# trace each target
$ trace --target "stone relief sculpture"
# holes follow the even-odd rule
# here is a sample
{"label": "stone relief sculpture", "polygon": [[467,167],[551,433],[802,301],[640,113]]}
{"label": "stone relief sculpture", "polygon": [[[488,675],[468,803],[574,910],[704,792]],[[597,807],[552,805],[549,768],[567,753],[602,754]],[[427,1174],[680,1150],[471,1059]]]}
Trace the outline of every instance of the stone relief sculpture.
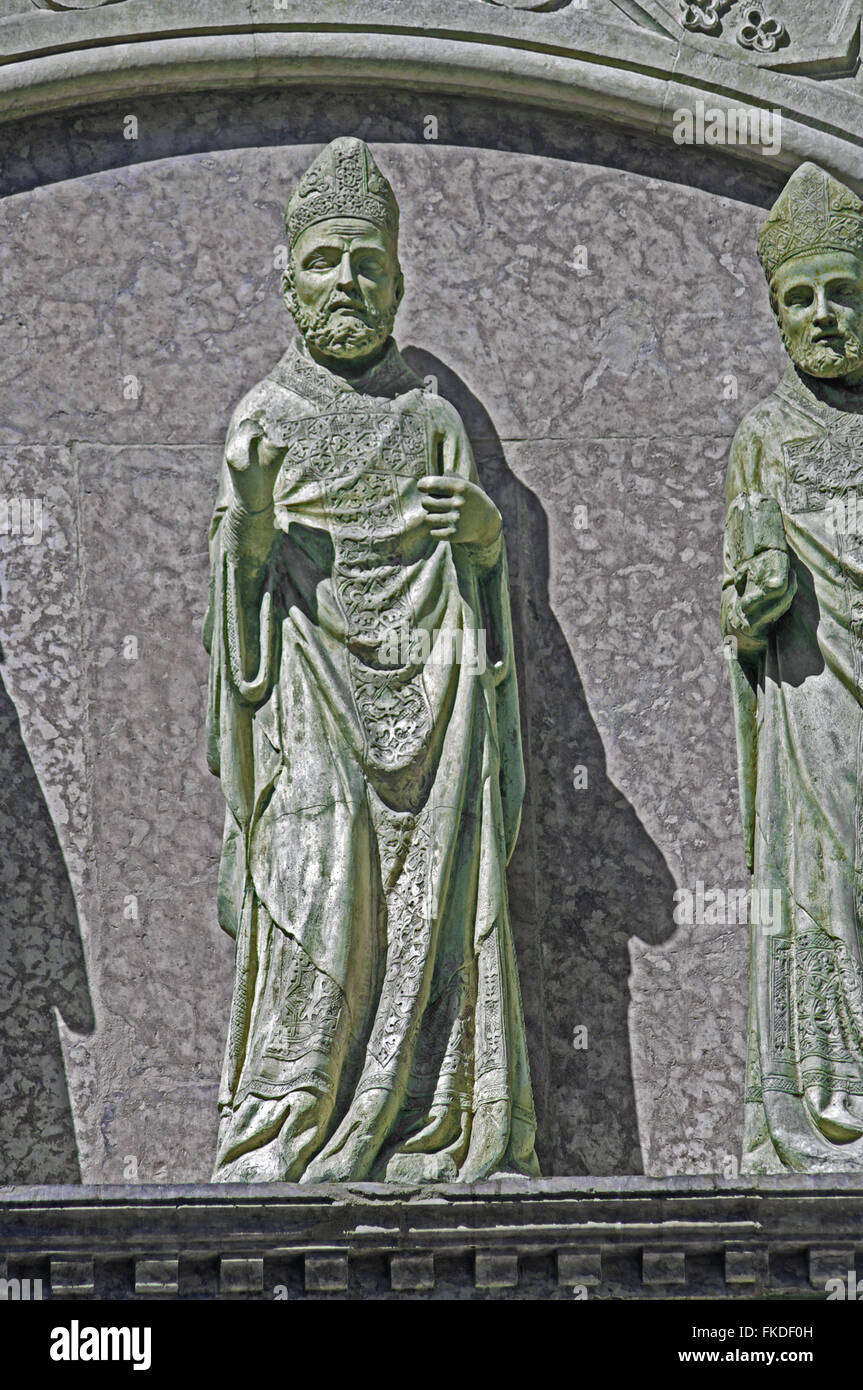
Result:
{"label": "stone relief sculpture", "polygon": [[860,936],[863,914],[863,505],[857,508],[863,481],[863,204],[852,191],[812,164],[804,164],[789,181],[761,231],[758,250],[790,364],[779,387],[745,417],[735,438],[729,466],[722,623],[730,643],[744,832],[755,898],[772,906],[752,928],[749,1038],[745,1103],[744,1171],[759,1173],[863,1169],[863,977]]}
{"label": "stone relief sculpture", "polygon": [[499,512],[480,487],[464,426],[452,406],[427,391],[403,361],[390,334],[404,286],[397,251],[399,210],[391,188],[361,140],[338,139],[306,171],[287,208],[290,262],[282,287],[301,335],[267,377],[242,399],[231,420],[211,537],[209,758],[228,802],[219,889],[220,924],[237,940],[235,985],[222,1081],[216,1180],[475,1180],[503,1171],[537,1174],[534,1115],[520,995],[507,906],[505,868],[517,835],[524,786],[505,552]]}

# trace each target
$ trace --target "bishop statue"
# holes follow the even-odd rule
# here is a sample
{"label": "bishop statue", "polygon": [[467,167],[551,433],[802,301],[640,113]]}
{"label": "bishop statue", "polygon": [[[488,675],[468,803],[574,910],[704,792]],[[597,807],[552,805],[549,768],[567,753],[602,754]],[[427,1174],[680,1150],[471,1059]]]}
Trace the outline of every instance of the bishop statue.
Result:
{"label": "bishop statue", "polygon": [[743,1167],[748,1173],[863,1171],[863,589],[863,203],[853,191],[813,164],[804,164],[792,176],[761,230],[758,251],[768,281],[770,300],[790,362],[778,387],[745,416],[734,440],[729,467],[722,618],[730,652],[745,844],[753,879],[753,901],[775,903],[779,911],[753,912]]}
{"label": "bishop statue", "polygon": [[219,921],[235,941],[235,980],[219,1102],[220,1124],[214,1178],[221,1181],[473,1181],[504,1173],[537,1174],[535,1122],[518,977],[507,901],[506,868],[518,831],[524,784],[505,548],[499,512],[479,482],[464,424],[450,403],[428,391],[402,358],[390,334],[404,287],[398,255],[399,205],[366,144],[343,137],[328,146],[302,177],[286,209],[289,259],[282,290],[300,335],[269,373],[243,397],[231,418],[211,536],[209,760],[227,801],[218,895]]}

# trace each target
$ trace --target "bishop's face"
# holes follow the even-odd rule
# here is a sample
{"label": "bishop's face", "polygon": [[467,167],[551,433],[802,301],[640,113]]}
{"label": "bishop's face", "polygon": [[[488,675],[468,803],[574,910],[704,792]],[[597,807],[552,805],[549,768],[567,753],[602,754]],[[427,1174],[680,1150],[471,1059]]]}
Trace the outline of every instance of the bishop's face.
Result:
{"label": "bishop's face", "polygon": [[829,251],[796,256],[780,266],[772,279],[772,295],[785,346],[795,365],[808,374],[823,379],[841,379],[851,384],[863,381],[863,258],[851,252]]}
{"label": "bishop's face", "polygon": [[293,245],[290,269],[286,276],[286,301],[313,355],[325,363],[360,366],[370,363],[379,353],[390,334],[404,286],[396,252],[383,231],[362,218],[331,218],[304,229]]}

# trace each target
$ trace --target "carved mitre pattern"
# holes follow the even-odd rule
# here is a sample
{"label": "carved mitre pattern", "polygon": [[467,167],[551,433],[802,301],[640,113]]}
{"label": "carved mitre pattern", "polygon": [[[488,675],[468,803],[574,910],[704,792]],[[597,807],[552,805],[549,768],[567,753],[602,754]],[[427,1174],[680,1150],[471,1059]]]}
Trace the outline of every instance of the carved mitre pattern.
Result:
{"label": "carved mitre pattern", "polygon": [[330,143],[302,177],[288,204],[286,215],[286,226],[290,244],[310,225],[335,216],[351,216],[365,219],[384,230],[395,243],[398,233],[399,210],[392,188],[377,166],[368,145],[356,138],[340,137]]}
{"label": "carved mitre pattern", "polygon": [[796,255],[827,250],[852,251],[863,255],[863,203],[852,190],[812,163],[805,163],[792,175],[761,230],[758,245],[758,255],[769,281],[781,264]]}

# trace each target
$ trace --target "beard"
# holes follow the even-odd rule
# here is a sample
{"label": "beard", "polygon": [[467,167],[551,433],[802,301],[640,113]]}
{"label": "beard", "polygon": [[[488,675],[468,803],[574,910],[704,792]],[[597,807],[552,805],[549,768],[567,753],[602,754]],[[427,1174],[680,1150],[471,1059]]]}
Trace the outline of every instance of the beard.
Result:
{"label": "beard", "polygon": [[860,369],[863,364],[863,341],[853,332],[843,332],[841,350],[837,340],[835,346],[822,343],[813,343],[808,333],[802,343],[794,342],[783,329],[782,336],[785,347],[796,366],[806,374],[822,379],[833,379],[842,378]]}
{"label": "beard", "polygon": [[324,355],[334,358],[347,360],[369,356],[384,344],[390,335],[394,324],[396,308],[381,312],[364,302],[361,307],[362,317],[332,309],[329,303],[318,309],[309,309],[299,304],[292,289],[286,297],[288,307],[306,343]]}

